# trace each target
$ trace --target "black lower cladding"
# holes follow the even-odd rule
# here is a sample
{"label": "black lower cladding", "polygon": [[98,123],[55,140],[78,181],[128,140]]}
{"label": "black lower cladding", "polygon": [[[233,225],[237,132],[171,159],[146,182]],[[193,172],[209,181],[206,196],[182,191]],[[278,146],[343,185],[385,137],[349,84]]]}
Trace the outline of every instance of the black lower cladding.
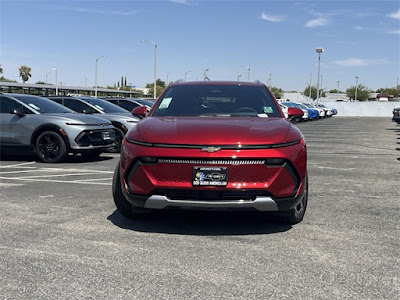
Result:
{"label": "black lower cladding", "polygon": [[244,191],[218,190],[205,190],[183,189],[157,189],[152,193],[155,195],[162,195],[168,198],[178,200],[204,200],[209,201],[216,200],[214,201],[229,200],[254,200],[258,197],[266,197],[271,195],[266,191]]}
{"label": "black lower cladding", "polygon": [[[83,147],[92,146],[90,145],[95,146],[110,145],[114,143],[114,135],[115,135],[113,130],[103,131],[105,130],[99,130],[97,131],[91,130],[89,131],[84,131],[79,134],[75,141],[76,141],[78,145]],[[107,136],[105,140],[104,136],[105,132]]]}

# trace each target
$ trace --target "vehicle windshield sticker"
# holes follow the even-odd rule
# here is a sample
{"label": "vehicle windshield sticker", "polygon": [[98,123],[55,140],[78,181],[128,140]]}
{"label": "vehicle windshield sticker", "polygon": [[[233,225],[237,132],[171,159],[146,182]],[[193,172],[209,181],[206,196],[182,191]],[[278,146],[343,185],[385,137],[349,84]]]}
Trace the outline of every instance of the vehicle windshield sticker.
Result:
{"label": "vehicle windshield sticker", "polygon": [[268,118],[268,115],[266,114],[257,114],[258,117],[267,118]]}
{"label": "vehicle windshield sticker", "polygon": [[163,98],[159,106],[159,109],[167,109],[169,106],[172,100],[172,96],[171,98]]}
{"label": "vehicle windshield sticker", "polygon": [[273,111],[272,107],[268,106],[263,106],[263,109],[264,113],[273,113]]}
{"label": "vehicle windshield sticker", "polygon": [[104,111],[104,108],[98,105],[94,105],[94,106],[102,111]]}
{"label": "vehicle windshield sticker", "polygon": [[40,111],[40,108],[34,104],[33,103],[29,103],[28,105],[37,111]]}

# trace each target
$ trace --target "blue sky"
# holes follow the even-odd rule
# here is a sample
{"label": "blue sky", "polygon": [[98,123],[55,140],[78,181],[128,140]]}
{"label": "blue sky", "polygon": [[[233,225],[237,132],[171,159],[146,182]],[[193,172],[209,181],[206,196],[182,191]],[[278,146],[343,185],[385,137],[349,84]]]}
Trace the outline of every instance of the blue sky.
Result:
{"label": "blue sky", "polygon": [[286,90],[303,91],[312,76],[312,85],[316,84],[318,56],[314,48],[321,47],[326,50],[321,57],[321,70],[323,88],[335,89],[339,80],[341,91],[355,84],[355,76],[360,76],[359,82],[373,89],[395,86],[400,74],[400,5],[398,0],[296,1],[174,0],[120,1],[102,0],[69,1],[57,0],[0,0],[0,61],[4,77],[22,82],[17,73],[19,66],[26,65],[32,68],[32,78],[27,82],[45,81],[47,73],[49,82],[55,83],[55,73],[51,68],[57,67],[59,83],[76,86],[94,86],[95,60],[101,56],[107,56],[98,62],[98,84],[102,86],[112,85],[126,75],[128,83],[141,87],[153,80],[154,56],[154,46],[141,40],[151,40],[158,44],[157,67],[157,78],[171,81],[182,79],[187,71],[187,80],[202,80],[204,69],[208,68],[207,76],[212,80],[236,80],[240,74],[242,80],[247,80],[249,67],[251,81],[256,80],[266,83],[271,73],[272,84]]}

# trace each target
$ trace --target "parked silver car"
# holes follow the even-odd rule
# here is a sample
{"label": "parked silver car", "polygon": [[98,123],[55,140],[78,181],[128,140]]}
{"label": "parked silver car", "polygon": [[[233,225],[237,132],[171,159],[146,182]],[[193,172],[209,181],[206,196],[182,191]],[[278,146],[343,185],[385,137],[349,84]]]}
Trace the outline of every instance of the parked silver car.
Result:
{"label": "parked silver car", "polygon": [[68,153],[80,153],[83,155],[97,156],[106,151],[109,147],[114,145],[115,133],[111,122],[105,119],[93,116],[78,114],[63,106],[48,99],[36,96],[20,94],[0,94],[0,146],[3,148],[13,148],[17,147],[29,151],[34,151],[43,162],[55,163],[63,161]]}
{"label": "parked silver car", "polygon": [[70,96],[49,96],[48,98],[69,108],[78,113],[95,114],[111,121],[115,128],[115,146],[109,149],[110,152],[120,152],[120,148],[124,137],[127,131],[135,126],[140,119],[132,116],[131,112],[126,110],[125,109],[101,99],[84,96],[68,97]]}

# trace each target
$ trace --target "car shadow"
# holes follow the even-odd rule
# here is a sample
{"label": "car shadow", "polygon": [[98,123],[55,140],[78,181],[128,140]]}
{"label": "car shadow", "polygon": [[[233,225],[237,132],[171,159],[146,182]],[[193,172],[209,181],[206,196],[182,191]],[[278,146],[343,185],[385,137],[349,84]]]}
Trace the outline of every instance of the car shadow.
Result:
{"label": "car shadow", "polygon": [[192,235],[216,236],[229,235],[243,235],[266,234],[271,234],[288,231],[293,226],[286,224],[280,224],[277,217],[256,212],[209,211],[176,210],[158,211],[147,216],[132,220],[126,218],[116,210],[106,218],[119,228],[141,232]]}

